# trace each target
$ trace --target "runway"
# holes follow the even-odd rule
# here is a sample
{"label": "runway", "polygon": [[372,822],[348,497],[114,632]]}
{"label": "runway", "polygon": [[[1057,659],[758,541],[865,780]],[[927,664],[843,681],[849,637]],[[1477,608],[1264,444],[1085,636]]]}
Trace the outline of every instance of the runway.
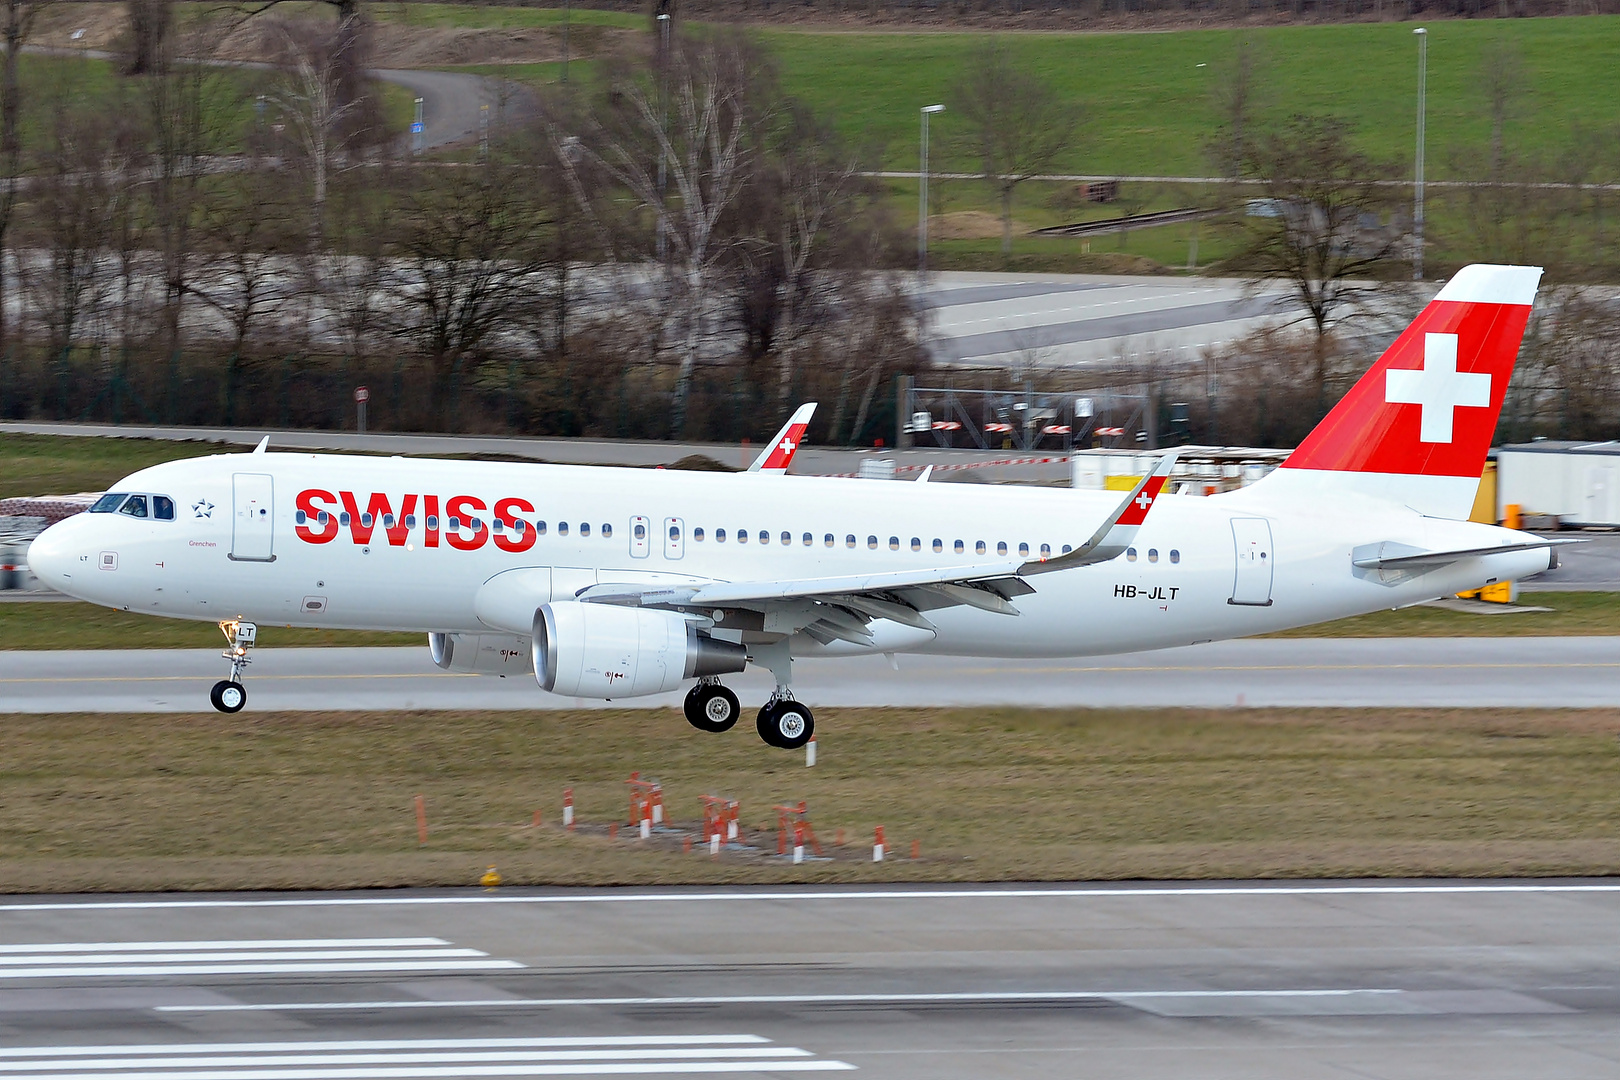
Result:
{"label": "runway", "polygon": [[[898,706],[1167,707],[1620,707],[1620,637],[1520,638],[1308,639],[1245,640],[1089,659],[1027,661],[901,656],[894,671],[883,657],[795,661],[795,693],[814,707]],[[545,695],[530,679],[448,674],[433,667],[425,644],[420,648],[259,648],[246,679],[251,711],[395,709],[536,709],[680,706],[681,693],[602,702]],[[187,712],[207,709],[207,690],[228,668],[213,650],[132,650],[101,652],[0,651],[0,712]],[[768,674],[752,671],[726,679],[748,706],[763,704],[773,685]]]}
{"label": "runway", "polygon": [[1620,1076],[1620,883],[1600,882],[1460,882],[1102,886],[693,889],[19,899],[0,905],[0,1070],[11,1078],[314,1080],[395,1077],[734,1075],[855,1072],[896,1080],[1072,1077],[1433,1080],[1591,1080]]}

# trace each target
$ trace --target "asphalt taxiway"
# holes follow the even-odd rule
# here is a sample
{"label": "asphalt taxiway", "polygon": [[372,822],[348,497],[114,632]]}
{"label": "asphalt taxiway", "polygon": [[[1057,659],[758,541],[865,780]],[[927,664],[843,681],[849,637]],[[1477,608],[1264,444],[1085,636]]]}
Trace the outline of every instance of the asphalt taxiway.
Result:
{"label": "asphalt taxiway", "polygon": [[1620,883],[1575,881],[1081,886],[694,889],[16,899],[0,907],[0,1072],[10,1078],[349,1080],[416,1077],[730,1075],[853,1072],[896,1080],[1073,1077],[1176,1077],[1593,1080],[1620,1076]]}
{"label": "asphalt taxiway", "polygon": [[[813,706],[1243,707],[1620,707],[1620,637],[1518,638],[1312,639],[1239,640],[1157,651],[1080,659],[1032,660],[898,656],[895,669],[882,657],[795,661],[794,693]],[[681,692],[604,703],[544,694],[526,674],[506,678],[446,673],[433,666],[425,643],[421,648],[260,648],[246,677],[250,710],[465,709],[537,709],[680,706]],[[0,651],[0,712],[186,712],[207,709],[207,688],[229,670],[216,650],[131,650],[127,651]],[[773,686],[769,674],[752,670],[727,679],[747,706],[763,704]]]}

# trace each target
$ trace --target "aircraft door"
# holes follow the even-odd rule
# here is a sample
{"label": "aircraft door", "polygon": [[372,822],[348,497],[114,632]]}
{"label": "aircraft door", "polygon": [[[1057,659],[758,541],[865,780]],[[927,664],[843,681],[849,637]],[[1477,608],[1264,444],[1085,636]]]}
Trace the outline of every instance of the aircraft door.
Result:
{"label": "aircraft door", "polygon": [[1616,522],[1615,514],[1620,507],[1616,499],[1616,470],[1612,465],[1603,464],[1591,466],[1587,474],[1587,493],[1584,519],[1587,524],[1606,524]]}
{"label": "aircraft door", "polygon": [[630,518],[630,555],[635,558],[647,558],[650,553],[650,520],[644,516],[637,515]]}
{"label": "aircraft door", "polygon": [[1271,593],[1273,581],[1274,559],[1269,521],[1263,518],[1233,518],[1231,522],[1235,548],[1236,566],[1233,590],[1228,604],[1246,606],[1270,606],[1272,602]]}
{"label": "aircraft door", "polygon": [[664,553],[667,560],[678,560],[683,557],[685,532],[684,520],[679,518],[665,518],[664,523]]}
{"label": "aircraft door", "polygon": [[271,562],[275,560],[273,549],[274,510],[273,501],[273,478],[266,474],[233,474],[233,527],[230,559],[237,561]]}

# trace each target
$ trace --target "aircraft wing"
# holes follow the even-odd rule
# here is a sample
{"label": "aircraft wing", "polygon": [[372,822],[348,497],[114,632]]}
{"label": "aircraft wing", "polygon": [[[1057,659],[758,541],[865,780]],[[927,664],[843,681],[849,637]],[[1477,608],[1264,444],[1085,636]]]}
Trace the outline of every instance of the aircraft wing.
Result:
{"label": "aircraft wing", "polygon": [[1129,495],[1099,527],[1087,542],[1071,551],[1053,558],[1027,562],[1018,567],[1021,575],[1040,574],[1108,561],[1119,556],[1130,546],[1150,510],[1164,490],[1177,458],[1175,452],[1161,457],[1153,469],[1137,483]]}
{"label": "aircraft wing", "polygon": [[778,474],[785,474],[797,449],[801,443],[817,405],[814,401],[802,405],[795,411],[788,421],[746,471]]}
{"label": "aircraft wing", "polygon": [[673,585],[603,583],[583,589],[576,598],[584,602],[671,608],[699,613],[733,606],[770,614],[781,633],[803,631],[825,642],[834,638],[870,645],[869,622],[882,618],[919,629],[934,630],[925,612],[962,605],[1014,617],[1020,613],[1011,601],[1036,591],[1025,576],[1088,565],[1117,557],[1129,545],[1169,476],[1174,458],[1166,457],[1117,507],[1084,545],[1060,557],[1043,561],[1011,560],[975,564],[789,580],[684,583]]}

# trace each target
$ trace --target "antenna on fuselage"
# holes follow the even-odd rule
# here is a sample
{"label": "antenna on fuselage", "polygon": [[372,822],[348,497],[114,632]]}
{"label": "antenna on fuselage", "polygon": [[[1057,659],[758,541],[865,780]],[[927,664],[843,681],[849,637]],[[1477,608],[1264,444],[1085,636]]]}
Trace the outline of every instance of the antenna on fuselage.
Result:
{"label": "antenna on fuselage", "polygon": [[260,455],[265,453],[267,449],[269,441],[268,435],[266,435],[259,442],[251,453],[256,455]]}

